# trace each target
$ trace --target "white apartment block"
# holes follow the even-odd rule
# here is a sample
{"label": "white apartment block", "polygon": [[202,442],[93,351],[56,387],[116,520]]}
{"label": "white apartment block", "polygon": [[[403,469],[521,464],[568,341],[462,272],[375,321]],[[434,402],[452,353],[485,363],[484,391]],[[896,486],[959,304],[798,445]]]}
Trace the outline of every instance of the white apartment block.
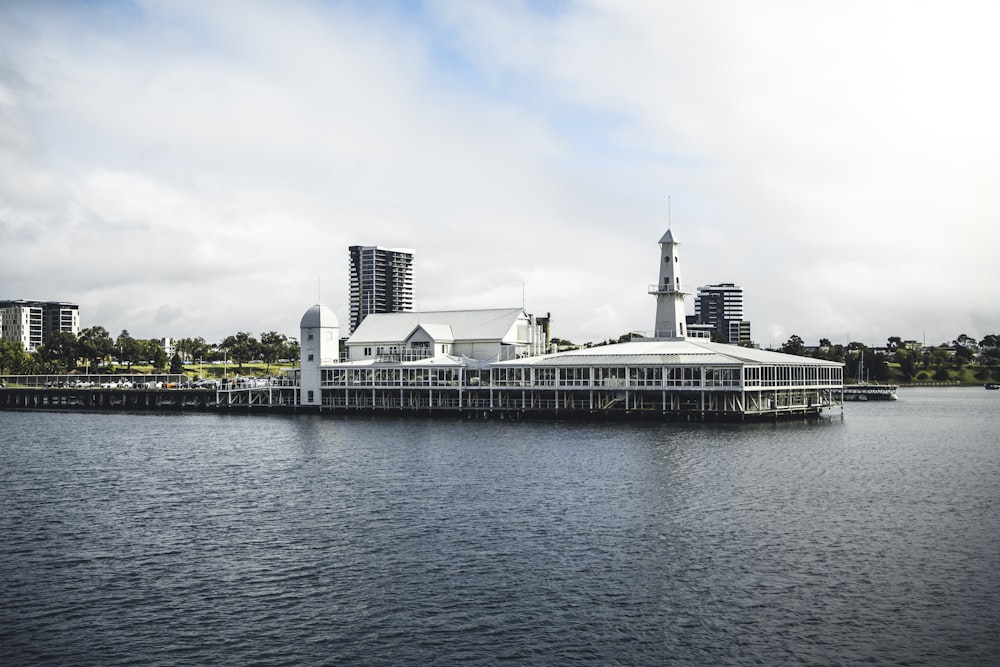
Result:
{"label": "white apartment block", "polygon": [[79,305],[63,302],[50,302],[23,300],[0,301],[0,338],[21,343],[27,352],[35,352],[39,346],[47,342],[55,331],[61,331],[79,335]]}

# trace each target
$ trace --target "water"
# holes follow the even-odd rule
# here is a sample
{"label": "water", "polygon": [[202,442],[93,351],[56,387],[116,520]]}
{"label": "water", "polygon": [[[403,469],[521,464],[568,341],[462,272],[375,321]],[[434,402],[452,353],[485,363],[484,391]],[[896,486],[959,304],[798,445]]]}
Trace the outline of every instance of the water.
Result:
{"label": "water", "polygon": [[750,425],[500,423],[285,416],[169,415],[0,412],[0,665],[602,664],[997,664],[1000,640],[1000,393],[973,389],[902,389],[898,403],[850,403],[844,421]]}

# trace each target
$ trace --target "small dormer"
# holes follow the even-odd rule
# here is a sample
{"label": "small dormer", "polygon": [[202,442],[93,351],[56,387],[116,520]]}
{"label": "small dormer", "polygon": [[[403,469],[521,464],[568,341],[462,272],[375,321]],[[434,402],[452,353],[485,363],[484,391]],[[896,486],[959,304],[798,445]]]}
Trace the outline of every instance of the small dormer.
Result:
{"label": "small dormer", "polygon": [[413,358],[433,357],[442,354],[451,354],[454,341],[454,335],[450,326],[441,324],[423,323],[417,325],[406,338],[404,343]]}

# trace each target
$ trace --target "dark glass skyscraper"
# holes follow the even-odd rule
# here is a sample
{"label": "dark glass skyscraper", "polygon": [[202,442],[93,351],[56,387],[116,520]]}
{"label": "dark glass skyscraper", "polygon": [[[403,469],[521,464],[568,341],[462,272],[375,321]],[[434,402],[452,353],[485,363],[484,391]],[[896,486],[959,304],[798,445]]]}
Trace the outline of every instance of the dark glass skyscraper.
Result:
{"label": "dark glass skyscraper", "polygon": [[349,246],[351,279],[350,288],[350,333],[354,331],[368,314],[412,311],[413,295],[413,261],[414,251],[407,249],[391,249],[372,246],[357,246]]}
{"label": "dark glass skyscraper", "polygon": [[743,289],[731,282],[699,287],[695,302],[695,319],[699,324],[711,325],[721,341],[736,344],[741,343],[750,344],[750,323],[743,319]]}

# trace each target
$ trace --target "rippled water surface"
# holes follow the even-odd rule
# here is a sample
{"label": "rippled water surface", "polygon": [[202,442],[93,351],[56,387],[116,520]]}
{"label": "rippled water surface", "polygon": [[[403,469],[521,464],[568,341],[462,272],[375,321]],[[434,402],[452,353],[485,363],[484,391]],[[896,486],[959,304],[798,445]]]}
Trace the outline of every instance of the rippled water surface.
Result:
{"label": "rippled water surface", "polygon": [[631,425],[383,420],[302,416],[166,415],[0,412],[0,664],[74,665],[533,664],[997,664],[1000,642],[1000,393],[973,389],[902,389],[899,402],[849,404],[843,421],[749,425]]}

